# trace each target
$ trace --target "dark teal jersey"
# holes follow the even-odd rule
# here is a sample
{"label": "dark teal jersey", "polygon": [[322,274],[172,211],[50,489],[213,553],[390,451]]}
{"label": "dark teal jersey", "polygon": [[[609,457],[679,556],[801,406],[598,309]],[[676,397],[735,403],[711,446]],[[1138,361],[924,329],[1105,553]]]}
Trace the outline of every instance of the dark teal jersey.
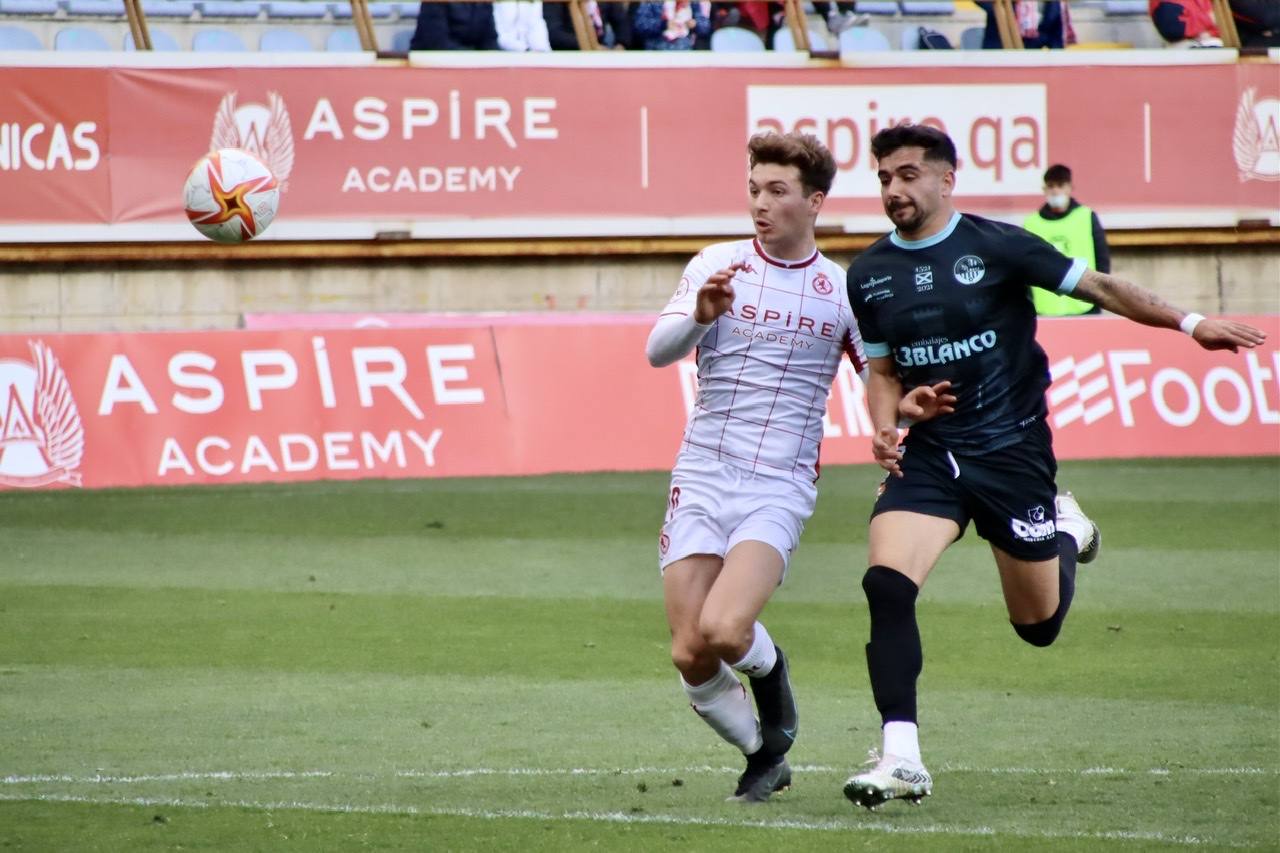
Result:
{"label": "dark teal jersey", "polygon": [[1037,286],[1060,293],[1072,293],[1087,265],[1066,257],[1046,241],[1018,227],[957,213],[941,233],[918,241],[904,241],[894,231],[861,253],[848,268],[847,287],[868,358],[892,357],[905,390],[950,379],[957,400],[956,411],[911,428],[912,436],[958,452],[979,453],[1011,445],[1021,440],[1024,430],[1047,415],[1044,394],[1050,383],[1047,356],[1035,340],[1036,313],[1027,288]]}

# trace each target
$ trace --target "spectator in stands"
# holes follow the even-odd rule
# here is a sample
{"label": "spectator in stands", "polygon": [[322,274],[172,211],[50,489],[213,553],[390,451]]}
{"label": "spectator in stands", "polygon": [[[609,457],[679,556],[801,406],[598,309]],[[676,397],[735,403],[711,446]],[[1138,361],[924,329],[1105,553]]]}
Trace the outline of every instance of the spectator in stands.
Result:
{"label": "spectator in stands", "polygon": [[1280,47],[1280,3],[1275,0],[1228,0],[1242,47]]}
{"label": "spectator in stands", "polygon": [[493,3],[484,2],[468,2],[446,3],[422,2],[419,9],[416,29],[410,43],[410,50],[499,50],[494,17]]}
{"label": "spectator in stands", "polygon": [[633,32],[635,40],[646,50],[690,50],[695,48],[699,39],[708,39],[710,34],[710,3],[685,0],[666,0],[666,2],[643,2],[636,5],[633,21]]}
{"label": "spectator in stands", "polygon": [[[584,5],[584,10],[595,29],[597,40],[602,47],[617,50],[626,49],[632,42],[632,32],[630,4],[623,2],[589,2]],[[578,50],[579,46],[572,22],[572,18],[567,3],[545,2],[543,6],[543,17],[547,27],[551,46],[555,50]]]}
{"label": "spectator in stands", "polygon": [[711,27],[712,31],[727,27],[734,27],[751,30],[763,40],[767,41],[772,31],[771,18],[772,7],[776,4],[754,0],[750,2],[716,2],[711,4]]}
{"label": "spectator in stands", "polygon": [[813,2],[815,12],[826,20],[828,29],[831,34],[836,35],[854,26],[864,25],[869,19],[868,15],[857,15],[854,2]]}
{"label": "spectator in stands", "polygon": [[[1072,195],[1072,174],[1069,167],[1057,163],[1044,172],[1044,190],[1046,202],[1038,211],[1029,215],[1022,225],[1026,230],[1043,238],[1068,257],[1084,260],[1088,268],[1104,274],[1110,274],[1110,255],[1105,233],[1098,217],[1089,207],[1080,204]],[[1032,299],[1038,314],[1045,316],[1067,316],[1100,313],[1100,309],[1091,303],[1032,286]]]}
{"label": "spectator in stands", "polygon": [[1222,47],[1223,43],[1214,19],[1210,0],[1150,0],[1150,14],[1154,25],[1162,38],[1172,47]]}
{"label": "spectator in stands", "polygon": [[551,48],[548,33],[548,29],[543,17],[542,3],[538,0],[500,0],[492,5],[498,45],[503,51],[522,52],[549,52]]}
{"label": "spectator in stands", "polygon": [[[1076,42],[1076,36],[1070,22],[1070,15],[1065,2],[1030,2],[1019,0],[1013,4],[1024,46],[1028,49],[1038,49],[1042,48],[1061,49]],[[981,0],[977,3],[985,12],[987,17],[983,43],[983,49],[998,49],[1003,47],[999,34],[993,3],[988,0]]]}

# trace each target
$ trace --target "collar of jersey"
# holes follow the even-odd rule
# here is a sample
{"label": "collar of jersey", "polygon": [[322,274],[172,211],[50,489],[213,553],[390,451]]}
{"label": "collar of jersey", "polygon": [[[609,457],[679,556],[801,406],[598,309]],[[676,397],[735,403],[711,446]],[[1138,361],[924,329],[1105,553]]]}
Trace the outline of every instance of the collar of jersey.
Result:
{"label": "collar of jersey", "polygon": [[755,251],[763,260],[772,265],[786,269],[796,269],[806,267],[810,265],[816,261],[819,255],[819,251],[815,248],[814,253],[808,259],[801,261],[787,261],[773,258],[765,253],[758,240],[759,239],[753,238],[752,242]]}
{"label": "collar of jersey", "polygon": [[914,241],[903,240],[895,229],[890,235],[890,240],[897,247],[909,250],[920,250],[938,244],[950,236],[960,222],[961,214],[956,211],[944,229],[935,235]]}

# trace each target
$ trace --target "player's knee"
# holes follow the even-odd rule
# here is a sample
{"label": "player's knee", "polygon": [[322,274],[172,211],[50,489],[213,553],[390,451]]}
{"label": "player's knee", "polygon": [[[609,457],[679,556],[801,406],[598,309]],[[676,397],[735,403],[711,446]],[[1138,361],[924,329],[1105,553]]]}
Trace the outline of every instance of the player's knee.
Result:
{"label": "player's knee", "polygon": [[687,676],[700,674],[704,671],[709,669],[714,672],[719,666],[719,659],[707,646],[698,635],[697,637],[673,639],[671,654],[673,664],[683,675]]}
{"label": "player's knee", "polygon": [[889,567],[877,565],[869,568],[863,577],[862,586],[869,604],[873,608],[882,608],[888,610],[908,610],[913,608],[919,589],[913,581],[905,575]]}
{"label": "player's knee", "polygon": [[1029,624],[1023,624],[1011,623],[1015,631],[1022,640],[1034,646],[1043,648],[1053,644],[1061,630],[1061,619],[1051,618],[1040,622]]}
{"label": "player's knee", "polygon": [[712,616],[704,615],[699,624],[699,629],[703,642],[718,658],[731,661],[739,660],[749,650],[754,628],[754,619],[746,622],[729,617]]}

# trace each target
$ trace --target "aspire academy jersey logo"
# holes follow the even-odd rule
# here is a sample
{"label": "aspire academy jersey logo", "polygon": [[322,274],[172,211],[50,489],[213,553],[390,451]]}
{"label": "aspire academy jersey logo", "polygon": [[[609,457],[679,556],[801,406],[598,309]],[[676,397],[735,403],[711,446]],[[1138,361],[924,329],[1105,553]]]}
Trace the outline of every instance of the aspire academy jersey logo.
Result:
{"label": "aspire academy jersey logo", "polygon": [[16,359],[0,358],[0,486],[37,487],[59,482],[77,486],[81,484],[80,466],[84,447],[84,430],[67,378],[51,349],[41,341],[28,341],[31,362]]}
{"label": "aspire academy jersey logo", "polygon": [[267,92],[267,104],[247,103],[237,106],[237,92],[230,92],[222,99],[215,115],[210,145],[210,149],[237,148],[254,155],[267,165],[281,186],[281,192],[287,191],[287,181],[292,171],[294,158],[294,143],[290,119],[282,97],[276,92]]}

